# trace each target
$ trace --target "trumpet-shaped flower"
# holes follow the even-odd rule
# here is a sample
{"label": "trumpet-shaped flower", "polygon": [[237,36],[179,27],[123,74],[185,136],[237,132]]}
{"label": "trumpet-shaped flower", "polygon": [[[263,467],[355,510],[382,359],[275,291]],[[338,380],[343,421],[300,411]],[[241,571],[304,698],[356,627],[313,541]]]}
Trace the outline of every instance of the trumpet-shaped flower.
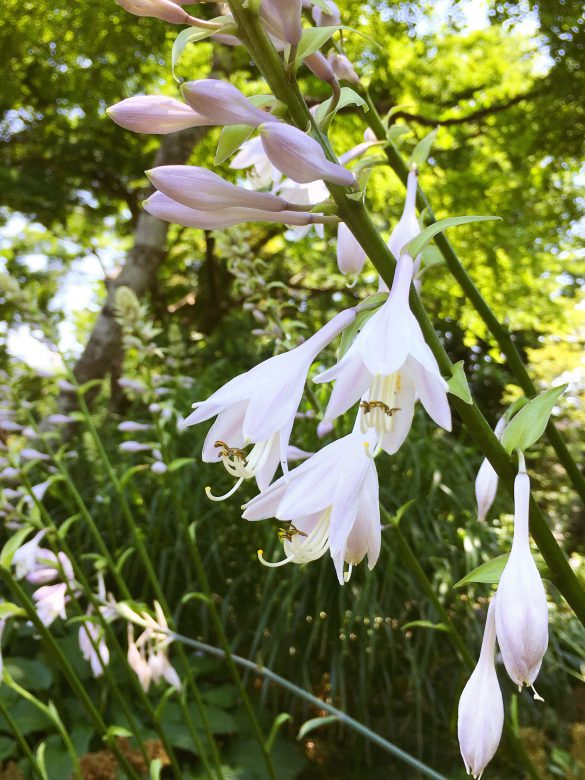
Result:
{"label": "trumpet-shaped flower", "polygon": [[451,430],[451,416],[446,394],[447,386],[441,375],[436,361],[422,334],[419,324],[410,309],[408,298],[413,269],[413,260],[407,255],[403,255],[397,264],[392,290],[383,306],[367,321],[349,349],[337,365],[313,378],[318,383],[336,380],[323,420],[329,422],[346,411],[363,396],[360,406],[360,424],[363,431],[373,427],[380,437],[380,446],[390,454],[396,452],[406,438],[413,418],[415,401],[418,397],[433,420],[446,430]]}
{"label": "trumpet-shaped flower", "polygon": [[495,614],[497,637],[505,667],[511,679],[521,688],[525,684],[532,687],[538,674],[548,643],[548,608],[544,586],[530,550],[529,539],[529,511],[530,485],[529,476],[521,470],[516,477],[514,487],[515,510],[513,543],[509,558],[500,579],[498,587]]}
{"label": "trumpet-shaped flower", "polygon": [[270,115],[255,106],[233,85],[218,79],[203,79],[198,81],[186,82],[181,87],[181,91],[188,104],[199,114],[207,119],[207,124],[216,125],[229,125],[244,124],[256,127],[271,120]]}
{"label": "trumpet-shaped flower", "polygon": [[355,178],[351,172],[342,166],[327,159],[322,148],[316,140],[297,128],[283,123],[272,122],[260,125],[260,134],[264,150],[271,163],[283,173],[294,181],[301,183],[308,183],[320,179],[344,186],[350,186],[355,184]]}
{"label": "trumpet-shaped flower", "polygon": [[324,11],[320,5],[314,5],[312,12],[313,18],[317,26],[321,27],[332,26],[337,26],[341,24],[341,15],[338,7],[333,0],[324,0],[329,11]]}
{"label": "trumpet-shaped flower", "polygon": [[479,660],[461,695],[458,710],[458,736],[461,753],[468,774],[472,774],[474,778],[479,778],[496,751],[501,738],[504,719],[503,700],[496,672],[494,660],[496,638],[495,617],[495,603],[493,599],[489,607]]}
{"label": "trumpet-shaped flower", "polygon": [[[397,261],[398,261],[406,244],[417,236],[420,232],[420,226],[416,214],[416,198],[418,182],[418,173],[416,169],[412,169],[408,174],[407,183],[407,190],[403,212],[399,221],[394,228],[388,241],[388,247]],[[379,283],[379,290],[383,292],[389,290],[384,281],[380,278]],[[418,271],[420,263],[420,255],[415,258],[414,267],[414,274]]]}
{"label": "trumpet-shaped flower", "polygon": [[42,529],[30,540],[19,547],[13,555],[12,562],[15,568],[15,575],[16,579],[21,579],[27,576],[37,568],[37,560],[40,548],[40,544],[42,539],[46,533],[46,529]]}
{"label": "trumpet-shaped flower", "polygon": [[[195,410],[185,421],[185,425],[193,425],[217,416],[205,439],[202,455],[204,462],[222,462],[229,473],[238,479],[234,488],[221,498],[230,496],[245,479],[255,477],[261,490],[270,483],[280,460],[283,470],[287,471],[287,447],[309,368],[315,358],[355,317],[355,311],[351,309],[341,312],[309,339],[291,351],[274,356],[230,381],[206,400],[194,404]],[[247,455],[242,449],[249,444],[255,445]]]}
{"label": "trumpet-shaped flower", "polygon": [[[475,483],[475,493],[478,509],[478,521],[483,522],[495,499],[498,485],[498,476],[487,457],[483,461],[478,472]],[[503,416],[498,422],[494,431],[495,435],[500,438],[506,425],[506,420]]]}
{"label": "trumpet-shaped flower", "polygon": [[252,169],[248,171],[248,177],[252,185],[257,189],[265,189],[273,186],[279,183],[282,178],[282,174],[272,164],[266,155],[264,151],[260,137],[254,137],[244,142],[230,163],[231,168],[237,170]]}
{"label": "trumpet-shaped flower", "polygon": [[[265,561],[262,550],[258,552],[261,562],[270,567],[282,566],[288,563],[306,563],[320,558],[329,551],[340,583],[348,580],[353,566],[368,555],[368,568],[373,568],[379,556],[381,533],[378,494],[378,478],[372,453],[376,443],[371,436],[354,429],[352,433],[326,446],[316,454],[281,478],[245,505],[243,517],[248,520],[260,520],[273,517],[291,524],[278,534],[283,538],[285,558],[276,562]],[[350,566],[344,571],[345,562]]]}
{"label": "trumpet-shaped flower", "polygon": [[329,65],[330,65],[333,72],[338,79],[345,80],[354,84],[359,84],[360,80],[351,62],[346,55],[335,52],[332,52],[328,58]]}
{"label": "trumpet-shaped flower", "polygon": [[51,585],[46,585],[37,589],[33,594],[38,616],[42,623],[46,626],[51,625],[57,617],[66,618],[65,606],[70,597],[67,594],[67,586],[64,582]]}
{"label": "trumpet-shaped flower", "polygon": [[103,634],[103,628],[99,625],[92,621],[87,621],[80,626],[78,636],[78,640],[81,652],[85,660],[89,662],[91,667],[93,676],[97,678],[103,674],[106,665],[108,665],[110,656]]}
{"label": "trumpet-shaped flower", "polygon": [[281,41],[285,41],[292,45],[298,44],[302,34],[301,16],[302,6],[302,0],[262,0],[260,8],[260,15],[270,35]]}
{"label": "trumpet-shaped flower", "polygon": [[196,112],[189,106],[182,102],[170,97],[159,95],[142,95],[128,98],[121,101],[108,108],[106,112],[110,118],[120,126],[137,133],[156,134],[166,134],[196,126],[206,126],[210,124],[208,120]]}
{"label": "trumpet-shaped flower", "polygon": [[172,24],[190,24],[195,20],[183,9],[178,1],[174,0],[115,0],[120,6],[133,15],[157,18]]}

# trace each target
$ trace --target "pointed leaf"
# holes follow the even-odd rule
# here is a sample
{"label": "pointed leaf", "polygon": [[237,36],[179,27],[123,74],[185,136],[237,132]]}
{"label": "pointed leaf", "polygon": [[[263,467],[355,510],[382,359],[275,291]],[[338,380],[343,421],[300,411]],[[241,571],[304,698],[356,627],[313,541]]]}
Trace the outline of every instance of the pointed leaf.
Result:
{"label": "pointed leaf", "polygon": [[[483,563],[474,569],[452,586],[458,588],[471,583],[498,584],[509,557],[509,553],[505,553]],[[550,578],[551,574],[547,566],[541,561],[536,559],[536,565],[542,577]]]}
{"label": "pointed leaf", "polygon": [[[180,32],[173,43],[171,59],[171,71],[174,78],[179,81],[175,73],[175,69],[184,51],[188,44],[203,40],[218,32],[218,29],[205,29],[189,27]],[[222,25],[222,32],[228,32],[228,28],[233,26],[230,21],[231,17],[221,16],[209,21]]]}
{"label": "pointed leaf", "polygon": [[464,362],[462,359],[452,366],[452,376],[448,383],[448,391],[468,404],[472,404],[473,401],[467,380],[464,369]]}
{"label": "pointed leaf", "polygon": [[443,623],[439,623],[435,624],[430,621],[426,620],[417,620],[406,623],[401,628],[402,632],[415,627],[421,628],[425,628],[447,632],[447,634],[451,630],[448,625]]}
{"label": "pointed leaf", "polygon": [[292,720],[290,713],[280,713],[274,720],[270,733],[266,742],[266,748],[268,752],[271,752],[275,740],[280,729],[282,725],[288,721]]}
{"label": "pointed leaf", "polygon": [[9,568],[12,562],[13,556],[23,543],[26,538],[34,529],[30,526],[22,528],[15,532],[13,536],[10,537],[2,549],[0,556],[0,566],[4,568]]}
{"label": "pointed leaf", "polygon": [[364,112],[368,112],[369,108],[365,100],[359,94],[349,87],[342,87],[340,93],[339,99],[332,111],[331,108],[333,98],[330,98],[319,105],[315,113],[315,118],[320,127],[327,116],[330,114],[331,119],[340,110],[350,105],[356,105],[363,108]]}
{"label": "pointed leaf", "polygon": [[219,165],[226,161],[250,136],[254,132],[254,128],[247,125],[233,125],[223,127],[220,133],[219,139],[214,161],[215,165]]}
{"label": "pointed leaf", "polygon": [[313,718],[302,724],[297,736],[297,740],[301,740],[308,734],[314,730],[321,727],[339,721],[338,717],[334,715],[330,715],[328,716],[324,716]]}
{"label": "pointed leaf", "polygon": [[501,218],[496,216],[479,216],[472,215],[468,216],[464,216],[447,218],[436,222],[426,228],[415,238],[409,242],[402,248],[402,252],[407,252],[412,258],[416,257],[437,234],[450,227],[470,223],[477,222],[501,220]]}
{"label": "pointed leaf", "polygon": [[554,406],[559,397],[568,388],[566,384],[549,389],[524,405],[508,424],[504,430],[501,439],[502,444],[509,454],[517,450],[523,451],[527,449],[539,439],[545,429]]}
{"label": "pointed leaf", "polygon": [[410,158],[410,166],[415,166],[419,168],[425,164],[429,155],[437,135],[439,127],[437,127],[420,140],[414,149]]}

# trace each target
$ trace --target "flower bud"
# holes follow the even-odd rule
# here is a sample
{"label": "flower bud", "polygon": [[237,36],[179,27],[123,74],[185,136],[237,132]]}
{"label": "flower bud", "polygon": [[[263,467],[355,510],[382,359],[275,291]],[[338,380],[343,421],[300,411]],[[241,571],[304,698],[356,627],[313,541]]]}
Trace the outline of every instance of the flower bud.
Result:
{"label": "flower bud", "polygon": [[328,12],[323,11],[320,7],[316,5],[313,7],[312,14],[314,20],[317,26],[321,27],[332,26],[337,26],[341,24],[341,15],[338,6],[331,0],[325,0],[325,4],[328,6],[329,10]]}
{"label": "flower bud", "polygon": [[343,54],[332,52],[328,58],[328,62],[333,72],[338,79],[344,80],[355,84],[359,84],[359,77],[354,69],[350,60]]}
{"label": "flower bud", "polygon": [[203,79],[196,81],[186,82],[181,87],[181,91],[185,99],[194,110],[206,118],[207,124],[218,125],[230,125],[243,124],[255,127],[272,119],[268,114],[257,108],[235,87],[229,83],[216,79]]}
{"label": "flower bud", "polygon": [[156,192],[149,198],[143,202],[143,206],[148,213],[162,220],[196,228],[210,230],[226,228],[244,222],[271,222],[290,225],[307,225],[322,221],[327,218],[305,212],[294,212],[288,211],[274,212],[242,207],[225,208],[214,211],[193,209],[176,202],[160,192]]}
{"label": "flower bud", "polygon": [[167,134],[195,126],[204,126],[209,124],[208,120],[198,114],[184,103],[173,98],[161,95],[146,95],[127,98],[108,108],[106,112],[111,119],[119,125],[134,132],[157,134]]}
{"label": "flower bud", "polygon": [[521,688],[524,684],[532,686],[538,674],[548,643],[548,608],[544,586],[530,550],[529,539],[529,514],[530,482],[527,474],[521,470],[515,479],[514,488],[515,510],[513,543],[509,558],[498,585],[495,614],[497,637],[505,667],[511,679]]}
{"label": "flower bud", "polygon": [[352,173],[340,165],[327,160],[323,151],[318,142],[297,128],[281,123],[270,123],[259,126],[263,148],[271,163],[296,183],[309,183],[320,179],[344,186],[350,186],[356,183]]}
{"label": "flower bud", "polygon": [[345,223],[340,222],[338,227],[337,238],[337,261],[339,269],[343,274],[360,274],[367,257],[366,254]]}
{"label": "flower bud", "polygon": [[243,207],[275,212],[286,210],[288,205],[285,200],[273,194],[255,191],[236,186],[207,169],[195,166],[181,165],[168,165],[155,168],[146,172],[154,186],[170,198],[188,207],[205,211],[217,210],[232,207]]}
{"label": "flower bud", "polygon": [[489,607],[480,656],[477,664],[461,695],[458,710],[458,736],[461,754],[468,774],[472,774],[474,778],[480,777],[485,768],[495,753],[501,738],[504,719],[504,710],[502,696],[495,668],[494,659],[496,635],[494,618],[495,602],[493,599]]}
{"label": "flower bud", "polygon": [[329,62],[320,51],[317,51],[303,59],[305,64],[318,79],[330,84],[337,82],[336,76]]}
{"label": "flower bud", "polygon": [[408,175],[406,197],[402,215],[399,221],[393,230],[388,242],[388,246],[397,261],[403,251],[405,245],[420,233],[420,228],[416,214],[416,199],[418,180],[418,174],[416,170],[411,170]]}
{"label": "flower bud", "polygon": [[117,4],[133,15],[157,18],[172,24],[190,24],[193,18],[176,2],[172,0],[116,0]]}
{"label": "flower bud", "polygon": [[[487,458],[482,463],[478,472],[475,483],[475,492],[478,509],[478,521],[483,522],[495,499],[498,485],[498,475]],[[503,416],[498,422],[494,432],[499,440],[506,425],[506,421]]]}
{"label": "flower bud", "polygon": [[302,4],[301,0],[262,0],[260,11],[260,16],[265,25],[268,32],[277,39],[284,41],[292,45],[298,44],[302,35],[301,12],[302,8]]}

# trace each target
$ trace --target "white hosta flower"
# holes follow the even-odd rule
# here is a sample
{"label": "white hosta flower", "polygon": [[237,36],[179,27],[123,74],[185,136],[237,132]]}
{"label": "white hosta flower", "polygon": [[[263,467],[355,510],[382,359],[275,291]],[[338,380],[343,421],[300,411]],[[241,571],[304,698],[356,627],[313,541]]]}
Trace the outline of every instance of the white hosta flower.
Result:
{"label": "white hosta flower", "polygon": [[[475,493],[478,510],[478,521],[483,523],[495,499],[498,485],[498,475],[487,458],[483,460],[478,472],[475,483]],[[506,424],[506,420],[503,416],[498,422],[494,431],[495,435],[500,439]]]}
{"label": "white hosta flower", "polygon": [[[263,489],[270,483],[280,461],[285,472],[287,468],[287,448],[295,417],[302,395],[308,371],[315,358],[355,317],[355,311],[351,309],[341,312],[315,334],[297,348],[269,359],[230,381],[204,401],[195,403],[195,410],[185,421],[185,425],[193,425],[217,416],[205,439],[202,454],[204,462],[222,461],[227,471],[238,479],[234,488],[221,498],[226,498],[237,489],[244,479],[255,477],[259,487]],[[241,449],[249,444],[255,445],[248,455]]]}
{"label": "white hosta flower", "polygon": [[264,151],[260,137],[254,137],[244,142],[230,163],[231,168],[237,170],[252,169],[248,171],[248,176],[252,185],[257,189],[266,189],[279,183],[282,178],[282,174],[269,160]]}
{"label": "white hosta flower", "polygon": [[45,548],[39,548],[36,555],[35,568],[26,577],[28,581],[34,584],[46,584],[52,582],[57,579],[61,580],[72,586],[74,585],[74,574],[71,562],[67,555],[63,552],[59,552],[57,555],[50,550]]}
{"label": "white hosta flower", "polygon": [[152,429],[152,425],[146,423],[142,423],[134,421],[124,421],[117,425],[117,429],[121,432],[131,433],[148,431]]}
{"label": "white hosta flower", "polygon": [[51,585],[46,585],[36,590],[33,594],[33,598],[35,602],[38,616],[42,623],[46,626],[51,625],[57,617],[66,619],[66,613],[65,608],[69,597],[67,594],[67,586],[64,582]]}
{"label": "white hosta flower", "polygon": [[[408,174],[407,185],[407,190],[403,212],[399,221],[394,228],[388,241],[388,247],[397,261],[403,253],[404,248],[408,242],[418,236],[421,231],[416,212],[416,198],[418,183],[418,173],[416,169],[412,169]],[[419,269],[421,256],[420,255],[415,258],[414,267],[414,275]],[[379,284],[379,291],[387,291],[388,287],[380,277]]]}
{"label": "white hosta flower", "polygon": [[151,451],[153,445],[139,442],[135,441],[128,441],[120,443],[119,448],[120,452],[127,453],[136,453],[148,451]]}
{"label": "white hosta flower", "polygon": [[34,537],[17,549],[12,558],[12,563],[15,568],[15,575],[16,579],[21,579],[27,576],[37,568],[37,558],[40,547],[40,543],[46,533],[46,529],[42,529]]}
{"label": "white hosta flower", "polygon": [[128,645],[127,660],[130,667],[137,676],[141,686],[145,692],[148,692],[152,679],[152,671],[146,659],[145,654],[142,648],[139,649],[134,639],[134,632],[132,626],[128,624]]}
{"label": "white hosta flower", "polygon": [[338,227],[337,238],[337,261],[339,270],[344,274],[360,274],[367,257],[366,253],[345,224],[341,222]]}
{"label": "white hosta flower", "polygon": [[395,453],[405,440],[412,422],[415,402],[418,397],[431,418],[444,429],[451,430],[451,416],[447,398],[447,385],[441,375],[436,361],[422,334],[419,324],[410,309],[408,298],[413,269],[413,260],[404,254],[397,263],[392,289],[385,303],[365,324],[349,349],[337,365],[315,377],[314,381],[319,383],[336,380],[323,420],[330,422],[346,411],[363,396],[360,406],[360,424],[363,431],[373,427],[380,438],[380,446],[390,454]]}
{"label": "white hosta flower", "polygon": [[42,502],[47,490],[50,486],[51,482],[49,479],[40,483],[31,486],[31,491],[34,497],[37,501]]}
{"label": "white hosta flower", "polygon": [[[260,520],[273,517],[290,523],[289,527],[280,532],[284,545],[285,558],[276,562],[267,562],[259,550],[259,558],[265,565],[273,567],[291,563],[306,563],[320,558],[329,551],[340,583],[348,580],[353,566],[368,555],[368,568],[373,568],[379,556],[381,533],[378,497],[378,479],[372,452],[377,444],[371,435],[364,436],[358,429],[350,434],[328,445],[272,485],[245,505],[243,517],[248,520]],[[344,571],[344,563],[350,564],[348,570]]]}
{"label": "white hosta flower", "polygon": [[152,681],[156,684],[163,679],[169,684],[177,690],[181,690],[182,685],[178,674],[170,662],[167,653],[163,648],[158,650],[154,650],[149,653],[148,662],[152,677]]}
{"label": "white hosta flower", "polygon": [[110,656],[103,634],[103,627],[91,621],[87,621],[81,625],[78,634],[78,638],[80,649],[85,660],[89,662],[91,667],[93,676],[97,678],[102,675],[106,666],[108,665]]}
{"label": "white hosta flower", "polygon": [[529,538],[529,513],[530,485],[529,476],[521,470],[516,477],[514,485],[515,514],[514,521],[514,534],[511,552],[498,585],[495,615],[497,636],[504,664],[510,677],[520,688],[524,685],[532,686],[538,674],[548,643],[548,608],[544,587],[530,549]]}
{"label": "white hosta flower", "polygon": [[504,709],[502,696],[495,668],[494,658],[496,638],[495,617],[496,601],[492,600],[489,607],[479,660],[461,695],[458,710],[458,736],[460,748],[467,772],[475,778],[480,778],[485,768],[494,755],[500,742],[504,720]]}

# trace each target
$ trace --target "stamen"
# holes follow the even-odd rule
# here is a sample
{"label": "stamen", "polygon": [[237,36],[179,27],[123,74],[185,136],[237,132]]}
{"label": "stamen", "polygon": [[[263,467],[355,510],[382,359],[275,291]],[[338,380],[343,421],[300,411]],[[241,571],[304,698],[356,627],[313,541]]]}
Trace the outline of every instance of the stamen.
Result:
{"label": "stamen", "polygon": [[394,423],[394,414],[401,409],[395,406],[397,393],[400,388],[400,373],[395,373],[387,376],[376,375],[373,379],[368,394],[369,398],[360,403],[360,429],[364,433],[370,428],[374,428],[378,434],[390,433]]}
{"label": "stamen", "polygon": [[206,494],[209,499],[216,502],[225,500],[233,495],[239,488],[244,480],[244,477],[240,477],[233,487],[226,493],[220,496],[216,496],[211,492],[211,488],[212,487],[208,486],[204,489]]}
{"label": "stamen", "polygon": [[533,693],[533,696],[534,700],[538,701],[543,702],[545,701],[543,697],[540,696],[537,692],[534,687],[534,685],[530,685],[529,687],[530,687]]}
{"label": "stamen", "polygon": [[349,563],[347,571],[344,571],[343,576],[344,581],[345,583],[349,582],[352,572],[353,568],[353,564]]}
{"label": "stamen", "polygon": [[310,562],[323,556],[329,548],[329,525],[331,508],[324,511],[312,530],[308,534],[297,529],[291,524],[291,529],[278,529],[285,534],[290,534],[291,539],[284,537],[284,550],[286,557],[279,561],[274,562],[266,561],[263,555],[263,550],[258,550],[258,557],[262,564],[271,567],[278,567],[290,563],[302,564]]}

